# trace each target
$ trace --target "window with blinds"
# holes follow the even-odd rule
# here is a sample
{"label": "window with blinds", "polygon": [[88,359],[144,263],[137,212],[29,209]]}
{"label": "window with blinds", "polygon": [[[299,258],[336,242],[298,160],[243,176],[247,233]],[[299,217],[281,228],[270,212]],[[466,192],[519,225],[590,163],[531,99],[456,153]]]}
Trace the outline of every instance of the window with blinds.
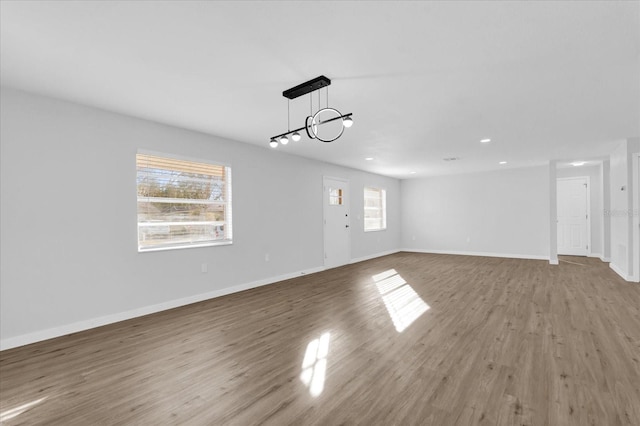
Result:
{"label": "window with blinds", "polygon": [[137,173],[137,201],[138,251],[146,251],[226,244],[232,243],[231,198],[231,168],[226,166],[138,153],[136,157]]}
{"label": "window with blinds", "polygon": [[364,187],[364,231],[377,231],[386,229],[386,191],[383,189],[368,187]]}

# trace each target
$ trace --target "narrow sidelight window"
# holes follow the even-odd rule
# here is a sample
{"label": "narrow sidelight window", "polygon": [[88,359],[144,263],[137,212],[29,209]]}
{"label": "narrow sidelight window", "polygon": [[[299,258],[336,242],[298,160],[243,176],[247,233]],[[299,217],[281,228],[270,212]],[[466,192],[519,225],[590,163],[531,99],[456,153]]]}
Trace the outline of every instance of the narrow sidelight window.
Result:
{"label": "narrow sidelight window", "polygon": [[382,189],[370,187],[364,187],[364,231],[377,231],[386,229],[386,191]]}

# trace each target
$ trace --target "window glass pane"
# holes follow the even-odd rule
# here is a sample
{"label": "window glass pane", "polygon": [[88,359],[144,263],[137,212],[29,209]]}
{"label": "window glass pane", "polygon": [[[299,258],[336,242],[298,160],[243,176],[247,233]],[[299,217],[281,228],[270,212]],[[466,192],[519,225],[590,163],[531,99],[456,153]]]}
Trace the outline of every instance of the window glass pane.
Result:
{"label": "window glass pane", "polygon": [[143,222],[166,221],[170,222],[209,221],[224,221],[224,203],[204,203],[160,202],[152,201],[142,198],[138,198],[138,221]]}
{"label": "window glass pane", "polygon": [[386,229],[386,191],[382,189],[368,187],[364,187],[364,231],[373,231]]}
{"label": "window glass pane", "polygon": [[231,219],[230,208],[231,184],[229,167],[142,154],[137,154],[138,232],[139,251],[154,249],[186,247],[231,242]]}
{"label": "window glass pane", "polygon": [[342,205],[343,203],[343,190],[339,188],[329,188],[329,205]]}

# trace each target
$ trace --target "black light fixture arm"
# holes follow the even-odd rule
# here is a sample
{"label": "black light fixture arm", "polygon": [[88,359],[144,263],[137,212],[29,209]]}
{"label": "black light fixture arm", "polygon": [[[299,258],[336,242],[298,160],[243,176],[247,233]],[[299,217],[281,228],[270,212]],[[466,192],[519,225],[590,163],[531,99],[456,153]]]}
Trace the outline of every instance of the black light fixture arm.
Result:
{"label": "black light fixture arm", "polygon": [[[305,130],[306,126],[302,126],[302,127],[274,136],[273,136],[269,139],[273,140],[277,140],[283,136],[287,136],[295,132],[299,132]],[[335,121],[336,120],[342,119],[353,116],[353,113],[348,113],[343,115],[319,122],[318,124],[323,124]]]}

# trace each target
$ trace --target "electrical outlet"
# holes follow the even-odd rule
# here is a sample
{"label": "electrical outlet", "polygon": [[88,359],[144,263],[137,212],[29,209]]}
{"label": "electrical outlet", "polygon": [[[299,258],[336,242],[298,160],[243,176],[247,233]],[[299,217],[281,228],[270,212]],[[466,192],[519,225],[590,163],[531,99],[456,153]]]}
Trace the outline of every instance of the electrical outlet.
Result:
{"label": "electrical outlet", "polygon": [[265,256],[265,262],[269,262],[270,260],[270,258],[269,253],[266,253]]}
{"label": "electrical outlet", "polygon": [[202,263],[201,266],[201,272],[203,273],[207,273],[208,271],[208,264],[206,263]]}
{"label": "electrical outlet", "polygon": [[412,237],[412,241],[415,241],[416,240],[416,236],[414,234]]}

